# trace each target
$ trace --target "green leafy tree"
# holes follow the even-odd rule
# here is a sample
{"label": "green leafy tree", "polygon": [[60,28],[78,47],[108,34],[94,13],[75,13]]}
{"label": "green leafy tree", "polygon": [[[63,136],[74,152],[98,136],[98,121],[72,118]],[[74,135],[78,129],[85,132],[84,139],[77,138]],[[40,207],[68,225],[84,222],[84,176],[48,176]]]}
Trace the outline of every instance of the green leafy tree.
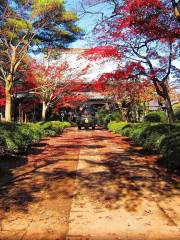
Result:
{"label": "green leafy tree", "polygon": [[6,1],[0,0],[0,80],[5,87],[6,104],[5,105],[5,120],[11,122],[11,94],[14,81],[23,61],[29,52],[34,51],[41,51],[45,48],[50,46],[53,47],[64,47],[69,43],[77,39],[82,32],[80,28],[76,26],[77,17],[75,13],[66,10],[64,0],[30,0],[26,1],[22,0]]}

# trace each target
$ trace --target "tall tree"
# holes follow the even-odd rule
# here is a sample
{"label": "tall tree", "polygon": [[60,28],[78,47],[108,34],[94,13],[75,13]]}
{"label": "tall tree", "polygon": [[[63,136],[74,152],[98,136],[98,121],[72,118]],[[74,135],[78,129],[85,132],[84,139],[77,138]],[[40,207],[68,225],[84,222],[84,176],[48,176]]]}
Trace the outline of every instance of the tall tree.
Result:
{"label": "tall tree", "polygon": [[34,86],[29,92],[37,96],[39,100],[42,105],[42,121],[46,121],[46,114],[49,108],[55,109],[58,104],[60,107],[60,102],[67,100],[67,96],[69,96],[69,99],[76,95],[77,91],[81,89],[82,85],[81,80],[82,75],[86,73],[88,69],[88,65],[84,68],[79,69],[79,70],[71,68],[67,62],[61,62],[61,64],[56,66],[47,64],[45,65],[40,64],[34,61],[30,66],[29,71],[26,72],[26,80]]}
{"label": "tall tree", "polygon": [[144,67],[142,74],[152,81],[158,95],[164,99],[166,106],[170,123],[174,122],[174,117],[169,94],[169,80],[172,76],[175,77],[179,70],[175,64],[174,66],[174,60],[179,57],[179,41],[180,33],[177,20],[175,19],[170,1],[160,0],[127,0],[125,1],[121,1],[116,7],[112,16],[106,19],[96,26],[96,33],[98,36],[101,44],[111,44],[117,47],[121,53],[121,61],[125,63],[130,61],[141,63]]}
{"label": "tall tree", "polygon": [[151,83],[145,78],[141,78],[141,72],[145,69],[138,63],[128,63],[123,67],[110,73],[106,73],[100,76],[100,77],[94,84],[95,89],[103,93],[103,95],[110,97],[116,101],[122,108],[126,108],[126,117],[128,121],[132,120],[137,121],[137,117],[140,117],[139,110],[145,110],[145,106],[146,102],[152,100],[152,94],[154,90]]}
{"label": "tall tree", "polygon": [[23,60],[27,53],[33,50],[36,51],[42,50],[44,47],[48,46],[61,47],[76,39],[81,32],[81,29],[76,26],[77,17],[75,13],[73,12],[66,11],[64,1],[62,0],[49,0],[45,1],[39,0],[30,0],[26,1],[22,0],[7,1],[0,1],[0,55],[1,56],[0,63],[0,80],[4,82],[6,99],[5,114],[6,121],[11,121],[11,94],[13,83],[19,68]]}
{"label": "tall tree", "polygon": [[[105,4],[105,3],[112,6],[114,10],[113,14],[110,17],[110,18],[116,15],[116,9],[120,8],[118,7],[120,6],[124,6],[122,5],[126,4],[126,0],[92,0],[82,0],[81,3],[81,7],[84,12],[84,13],[93,14],[102,14],[100,15],[106,18],[105,14],[103,12],[93,11],[86,10],[86,6],[90,7],[95,6],[101,4]],[[179,21],[180,23],[180,1],[178,0],[163,0],[163,2],[169,5],[173,11],[175,16],[178,22]]]}

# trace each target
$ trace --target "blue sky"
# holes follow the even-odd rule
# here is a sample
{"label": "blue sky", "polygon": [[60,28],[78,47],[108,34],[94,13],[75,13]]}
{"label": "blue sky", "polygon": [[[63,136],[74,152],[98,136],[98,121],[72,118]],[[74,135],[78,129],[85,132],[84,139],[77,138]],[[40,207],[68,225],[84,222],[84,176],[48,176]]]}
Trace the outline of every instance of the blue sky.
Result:
{"label": "blue sky", "polygon": [[[93,14],[86,14],[85,16],[81,16],[81,8],[79,3],[83,0],[66,0],[67,3],[66,4],[68,10],[72,10],[76,12],[80,18],[80,19],[78,22],[78,26],[80,26],[85,32],[86,33],[84,37],[81,39],[69,45],[71,46],[68,47],[77,48],[87,48],[91,46],[95,45],[95,43],[93,40],[92,31],[94,27],[98,20],[99,18],[100,20],[101,16],[100,14],[91,15]],[[87,7],[86,5],[86,9],[97,12],[99,11],[103,12],[102,11],[107,15],[109,15],[111,12],[111,7],[104,4],[100,4],[94,7]]]}

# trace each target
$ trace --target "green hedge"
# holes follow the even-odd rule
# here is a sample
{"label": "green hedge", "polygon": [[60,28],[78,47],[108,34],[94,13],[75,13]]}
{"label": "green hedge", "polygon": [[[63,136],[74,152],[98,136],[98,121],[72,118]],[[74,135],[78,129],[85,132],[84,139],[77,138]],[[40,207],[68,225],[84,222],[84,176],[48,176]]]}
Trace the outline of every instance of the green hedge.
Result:
{"label": "green hedge", "polygon": [[173,107],[173,111],[176,112],[180,112],[180,103],[177,103],[172,106]]}
{"label": "green hedge", "polygon": [[0,155],[2,155],[8,153],[13,153],[22,151],[26,150],[28,146],[39,141],[42,137],[49,136],[54,136],[62,132],[65,127],[69,127],[71,123],[65,122],[54,121],[50,122],[32,123],[25,124],[19,125],[21,124],[9,123],[1,123],[0,126]]}
{"label": "green hedge", "polygon": [[176,103],[178,104],[173,105],[173,108],[175,116],[176,121],[180,121],[180,103]]}
{"label": "green hedge", "polygon": [[98,125],[105,127],[107,127],[108,123],[111,121],[118,121],[122,120],[122,114],[121,112],[116,110],[117,111],[113,111],[107,110],[103,108],[101,108],[96,114],[97,121]]}
{"label": "green hedge", "polygon": [[165,159],[168,166],[175,167],[180,167],[180,124],[176,124],[172,125],[159,123],[131,123],[131,124],[123,122],[112,122],[108,124],[108,129],[113,132],[129,137],[149,151],[154,151],[163,154],[164,158]]}
{"label": "green hedge", "polygon": [[152,112],[146,115],[144,119],[145,122],[156,122],[167,123],[168,121],[168,119],[166,113],[162,111],[158,111],[160,112]]}
{"label": "green hedge", "polygon": [[180,121],[180,111],[178,112],[176,112],[174,113],[176,121]]}

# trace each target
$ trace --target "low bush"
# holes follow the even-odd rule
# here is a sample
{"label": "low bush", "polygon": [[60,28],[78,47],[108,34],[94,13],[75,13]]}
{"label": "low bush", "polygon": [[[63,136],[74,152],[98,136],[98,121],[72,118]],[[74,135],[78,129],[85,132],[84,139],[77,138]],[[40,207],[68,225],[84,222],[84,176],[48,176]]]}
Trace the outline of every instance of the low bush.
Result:
{"label": "low bush", "polygon": [[166,113],[162,111],[158,111],[160,112],[152,112],[146,115],[144,119],[145,122],[158,122],[167,123],[168,121],[168,119]]}
{"label": "low bush", "polygon": [[180,121],[180,103],[176,103],[178,104],[173,105],[173,109],[176,121]]}
{"label": "low bush", "polygon": [[125,122],[118,122],[112,121],[114,122],[110,122],[108,125],[108,129],[113,132],[116,133],[122,134],[122,128],[123,130],[126,126],[130,126],[131,125]]}
{"label": "low bush", "polygon": [[121,112],[116,110],[117,111],[110,111],[109,109],[109,111],[103,108],[101,108],[96,114],[97,121],[98,125],[105,127],[107,127],[108,123],[111,121],[121,121],[122,119],[122,114]]}
{"label": "low bush", "polygon": [[166,162],[168,166],[176,167],[180,168],[180,124],[176,124],[172,125],[159,123],[131,123],[131,124],[123,122],[112,122],[108,125],[108,129],[113,132],[129,137],[149,151],[157,152],[163,155]]}
{"label": "low bush", "polygon": [[163,139],[160,145],[161,152],[165,157],[166,163],[169,167],[173,168],[175,167],[179,169],[180,169],[180,132],[176,132],[178,133],[171,133]]}
{"label": "low bush", "polygon": [[68,122],[67,122],[51,121],[49,122],[44,122],[39,124],[39,125],[42,130],[43,137],[44,136],[55,136],[63,131],[64,128],[67,127],[71,126],[72,125]]}
{"label": "low bush", "polygon": [[180,103],[177,103],[173,105],[173,111],[176,112],[180,112]]}
{"label": "low bush", "polygon": [[65,127],[69,127],[71,123],[65,122],[54,121],[50,122],[35,123],[21,124],[23,125],[12,123],[1,123],[0,126],[0,155],[2,155],[6,153],[14,153],[26,150],[28,146],[39,141],[42,137],[49,136],[54,136],[62,132]]}
{"label": "low bush", "polygon": [[112,112],[111,113],[111,121],[121,121],[122,119],[122,113],[119,111],[114,111]]}
{"label": "low bush", "polygon": [[180,121],[180,111],[178,111],[174,113],[176,121]]}

